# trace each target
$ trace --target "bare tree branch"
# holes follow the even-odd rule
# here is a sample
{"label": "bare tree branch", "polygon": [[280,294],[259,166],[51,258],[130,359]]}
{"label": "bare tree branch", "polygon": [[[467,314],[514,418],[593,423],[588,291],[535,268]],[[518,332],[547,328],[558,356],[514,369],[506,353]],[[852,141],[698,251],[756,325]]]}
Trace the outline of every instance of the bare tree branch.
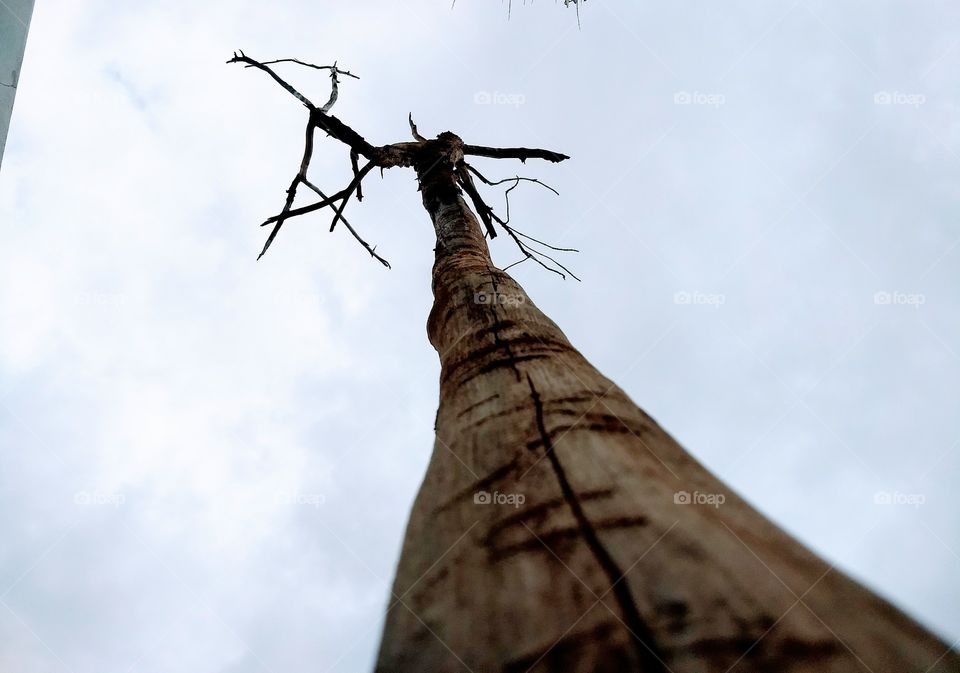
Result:
{"label": "bare tree branch", "polygon": [[527,159],[536,158],[558,163],[570,158],[569,156],[548,150],[532,148],[497,148],[474,145],[464,145],[464,154],[494,158],[515,158],[525,162]]}
{"label": "bare tree branch", "polygon": [[[353,148],[370,160],[376,160],[378,156],[377,149],[351,128],[332,115],[328,115],[325,109],[316,107],[313,103],[277,74],[267,65],[247,56],[241,49],[226,63],[241,63],[248,67],[256,68],[265,72],[273,79],[311,111],[311,121],[319,128],[325,131],[329,135]],[[292,61],[320,69],[331,69],[333,78],[338,72],[348,74],[333,66],[315,66],[291,59],[283,59],[276,61],[271,61],[267,63]],[[331,92],[331,98],[335,103],[336,97]],[[329,99],[326,105],[333,105]]]}
{"label": "bare tree branch", "polygon": [[304,151],[300,168],[287,190],[287,196],[282,210],[276,224],[268,237],[262,250],[257,259],[261,258],[269,248],[284,222],[287,218],[294,202],[299,184],[306,180],[306,176],[312,156],[314,144],[313,137],[315,126],[312,121],[308,121],[306,129]]}
{"label": "bare tree branch", "polygon": [[[351,167],[355,178],[359,173],[359,169],[358,165],[359,155],[356,150],[351,148],[350,155]],[[358,181],[356,192],[358,202],[363,200],[362,185]]]}
{"label": "bare tree branch", "polygon": [[492,210],[483,200],[476,187],[468,171],[464,168],[465,162],[460,163],[456,168],[460,184],[470,197],[473,203],[478,215],[483,223],[489,238],[492,239],[496,237],[496,233],[491,216]]}
{"label": "bare tree branch", "polygon": [[331,88],[331,93],[326,103],[320,108],[320,112],[324,113],[328,113],[337,100],[339,93],[339,87],[338,70],[336,66],[336,61],[330,70]]}
{"label": "bare tree branch", "polygon": [[281,78],[270,68],[266,65],[246,56],[242,50],[238,50],[227,63],[244,63],[246,67],[252,67],[257,68],[265,72],[269,75],[286,90],[303,103],[308,109],[312,110],[316,109],[312,102],[311,102],[291,85]]}
{"label": "bare tree branch", "polygon": [[[566,277],[562,272],[557,270],[546,264],[537,257],[537,254],[526,246],[523,243],[517,236],[514,230],[507,225],[503,225],[505,229],[517,245],[526,258],[531,259],[544,268],[559,275],[565,279]],[[565,270],[573,277],[578,280],[579,279],[550,257],[544,254],[543,256],[552,261]]]}
{"label": "bare tree branch", "polygon": [[321,66],[306,62],[293,58],[288,58],[261,62],[264,65],[270,65],[279,63],[292,62],[307,67],[322,70],[332,70],[355,79],[359,79],[359,77],[347,71],[340,70],[335,63],[331,66]]}
{"label": "bare tree branch", "polygon": [[[362,180],[375,166],[382,170],[395,166],[414,166],[430,141],[419,133],[411,112],[408,121],[414,141],[374,146],[356,131],[328,112],[339,98],[339,75],[358,78],[350,72],[339,69],[336,62],[329,66],[321,66],[291,58],[259,62],[238,50],[228,63],[239,63],[263,71],[310,110],[300,169],[288,188],[284,205],[280,213],[267,219],[261,226],[274,225],[258,258],[264,255],[286,220],[328,207],[334,210],[330,231],[341,221],[369,254],[389,269],[391,265],[370,246],[346,219],[344,212],[351,196],[356,193],[358,202],[363,200]],[[565,273],[579,280],[572,272],[548,254],[525,243],[523,239],[556,251],[571,252],[576,250],[553,246],[523,233],[510,226],[510,192],[523,181],[536,183],[556,194],[556,190],[537,179],[518,176],[497,181],[490,181],[461,158],[454,167],[455,180],[469,196],[489,238],[495,238],[497,233],[494,223],[500,224],[516,244],[526,259],[532,259],[542,267],[565,278]],[[308,179],[307,174],[314,149],[314,134],[317,129],[350,147],[350,163],[353,177],[346,188],[329,197]],[[324,106],[318,107],[277,74],[270,66],[282,63],[293,63],[310,68],[329,71],[331,82],[330,96]],[[463,154],[493,158],[540,159],[559,162],[570,158],[560,153],[534,148],[497,148],[461,144]],[[513,182],[505,191],[505,219],[501,219],[483,199],[473,180],[471,173],[490,187]],[[300,184],[305,185],[320,197],[320,201],[296,208],[294,204]],[[368,161],[359,168],[360,155]]]}
{"label": "bare tree branch", "polygon": [[544,246],[552,250],[560,252],[568,252],[579,253],[579,249],[569,248],[563,248],[552,245],[528,235],[516,229],[514,230],[518,235],[531,241]]}
{"label": "bare tree branch", "polygon": [[376,148],[353,129],[333,115],[328,115],[320,109],[316,108],[311,111],[311,115],[318,127],[325,131],[327,135],[345,144],[369,160],[388,167],[396,164],[384,163],[382,148]]}
{"label": "bare tree branch", "polygon": [[518,235],[523,235],[508,225],[501,223],[504,228],[515,242],[525,256],[531,258],[541,266],[559,275],[565,279],[566,277],[562,272],[555,269],[544,263],[539,257],[545,258],[568,274],[577,281],[582,280],[566,267],[548,254],[529,247],[521,241]]}
{"label": "bare tree branch", "polygon": [[342,217],[342,213],[350,197],[354,190],[358,189],[363,178],[374,166],[374,162],[368,162],[355,176],[346,189],[346,192],[340,205],[336,210],[333,220],[330,226],[330,231],[333,231],[337,223]]}
{"label": "bare tree branch", "polygon": [[408,116],[409,125],[411,130],[412,135],[417,142],[425,142],[428,140],[418,133],[417,127],[413,120],[411,111]]}
{"label": "bare tree branch", "polygon": [[[275,223],[258,258],[266,253],[286,219],[334,205],[338,201],[330,231],[334,229],[338,221],[342,221],[357,241],[376,259],[390,269],[390,264],[375,252],[375,248],[362,239],[342,214],[352,192],[357,191],[358,199],[362,201],[361,180],[373,168],[377,150],[348,126],[327,113],[338,98],[339,74],[359,79],[356,75],[338,68],[336,62],[331,66],[320,66],[295,59],[280,59],[264,62],[257,61],[238,51],[228,63],[242,63],[247,67],[254,67],[267,73],[280,85],[304,104],[311,111],[307,127],[304,153],[300,169],[287,191],[287,196],[281,213],[268,219],[260,226]],[[313,151],[313,133],[318,127],[351,147],[351,160],[354,176],[348,187],[331,197],[327,196],[306,177]],[[291,85],[276,74],[268,65],[289,62],[320,70],[329,70],[331,81],[331,93],[326,103],[319,109]],[[292,208],[299,184],[305,184],[321,197],[322,201],[300,208]],[[358,156],[361,152],[370,160],[362,169],[358,169]]]}
{"label": "bare tree branch", "polygon": [[[494,220],[504,228],[517,245],[524,256],[523,259],[508,266],[507,269],[530,258],[542,266],[566,279],[565,272],[578,281],[578,277],[565,266],[543,251],[530,247],[522,241],[521,237],[553,250],[561,252],[579,252],[572,248],[561,248],[544,242],[526,234],[509,225],[510,217],[509,193],[523,181],[533,182],[558,195],[557,190],[537,179],[517,176],[496,181],[489,180],[464,160],[457,167],[457,173],[460,183],[471,198],[478,213],[490,233],[493,228],[491,220]],[[495,186],[509,182],[514,182],[504,193],[505,203],[505,219],[501,219],[483,200],[471,178],[470,173],[475,175],[488,186]],[[564,271],[562,272],[541,261],[541,256]],[[491,234],[489,238],[493,238],[495,234]]]}
{"label": "bare tree branch", "polygon": [[287,219],[310,213],[332,205],[343,198],[347,192],[346,188],[326,199],[309,205],[298,208],[294,208],[285,213],[282,213],[271,217],[264,221],[260,226],[265,226],[277,222],[282,219]]}
{"label": "bare tree branch", "polygon": [[528,177],[516,176],[506,178],[496,181],[491,181],[484,176],[476,169],[472,165],[464,163],[467,169],[481,179],[482,182],[489,186],[496,186],[511,181],[528,181],[536,183],[542,186],[559,196],[559,191],[537,179]]}
{"label": "bare tree branch", "polygon": [[[371,247],[365,240],[361,238],[354,228],[350,224],[345,217],[344,218],[341,213],[340,218],[349,231],[354,237],[369,253],[373,257],[379,261],[387,268],[392,268],[389,262],[375,252],[375,246]],[[307,180],[304,180],[304,184],[306,185],[316,193],[324,200],[329,200],[320,189]],[[358,192],[359,190],[359,182],[358,184]]]}

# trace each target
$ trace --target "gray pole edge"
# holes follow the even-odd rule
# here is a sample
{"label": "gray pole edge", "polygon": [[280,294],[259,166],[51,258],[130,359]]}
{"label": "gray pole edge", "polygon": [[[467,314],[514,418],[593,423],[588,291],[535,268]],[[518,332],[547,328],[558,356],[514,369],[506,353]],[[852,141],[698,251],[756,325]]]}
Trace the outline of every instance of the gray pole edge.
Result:
{"label": "gray pole edge", "polygon": [[11,119],[14,101],[20,78],[21,69],[29,26],[34,6],[34,0],[1,0],[0,5],[0,167],[2,164],[7,136]]}

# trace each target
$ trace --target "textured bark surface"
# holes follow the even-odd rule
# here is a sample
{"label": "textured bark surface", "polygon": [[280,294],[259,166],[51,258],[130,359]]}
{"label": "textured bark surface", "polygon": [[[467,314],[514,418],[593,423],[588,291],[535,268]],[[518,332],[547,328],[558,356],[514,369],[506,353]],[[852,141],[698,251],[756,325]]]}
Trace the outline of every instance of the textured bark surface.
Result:
{"label": "textured bark surface", "polygon": [[[462,149],[456,136],[445,134],[425,145],[416,162],[425,204],[437,231],[437,253],[433,276],[434,306],[428,322],[428,336],[442,359],[441,388],[434,452],[408,524],[377,664],[378,672],[642,672],[705,673],[730,671],[792,673],[959,673],[957,653],[895,608],[828,565],[766,519],[701,466],[622,391],[591,366],[509,275],[493,267],[478,224],[453,182],[454,165]],[[676,503],[677,492],[726,497],[720,506]],[[483,493],[509,502],[484,503]]]}

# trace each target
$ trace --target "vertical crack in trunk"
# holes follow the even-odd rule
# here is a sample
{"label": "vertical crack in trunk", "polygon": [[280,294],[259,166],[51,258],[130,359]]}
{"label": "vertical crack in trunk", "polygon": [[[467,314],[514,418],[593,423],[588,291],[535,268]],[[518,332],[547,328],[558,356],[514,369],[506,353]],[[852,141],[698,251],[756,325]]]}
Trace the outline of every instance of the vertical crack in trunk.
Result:
{"label": "vertical crack in trunk", "polygon": [[502,346],[505,352],[509,363],[518,383],[521,381],[521,374],[517,366],[516,358],[511,346],[509,340],[505,341],[501,339],[499,328],[501,321],[496,309],[496,305],[499,295],[499,288],[494,270],[491,266],[490,272],[493,295],[489,304],[493,322],[491,329],[495,344]]}
{"label": "vertical crack in trunk", "polygon": [[535,409],[536,422],[543,444],[545,452],[559,483],[563,497],[574,517],[584,540],[611,584],[610,588],[621,610],[626,627],[630,630],[641,669],[645,673],[666,673],[667,669],[651,630],[641,616],[634,600],[626,575],[600,540],[598,534],[584,511],[576,493],[569,482],[555,450],[545,424],[542,400],[529,374],[526,375]]}

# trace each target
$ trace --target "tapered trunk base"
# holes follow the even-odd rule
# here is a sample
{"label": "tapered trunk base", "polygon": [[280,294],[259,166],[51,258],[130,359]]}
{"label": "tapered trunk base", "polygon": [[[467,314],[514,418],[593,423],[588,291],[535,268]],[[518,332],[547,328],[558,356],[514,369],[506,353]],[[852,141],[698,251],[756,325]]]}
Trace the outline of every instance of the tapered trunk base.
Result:
{"label": "tapered trunk base", "polygon": [[427,330],[442,363],[435,449],[410,517],[389,609],[376,671],[384,673],[497,672],[538,673],[654,672],[689,673],[960,673],[957,655],[908,617],[811,553],[717,480],[618,388],[588,363],[509,275],[492,267],[477,223],[457,193],[440,199],[428,184],[423,198],[438,233],[438,254],[433,280],[435,299]]}

